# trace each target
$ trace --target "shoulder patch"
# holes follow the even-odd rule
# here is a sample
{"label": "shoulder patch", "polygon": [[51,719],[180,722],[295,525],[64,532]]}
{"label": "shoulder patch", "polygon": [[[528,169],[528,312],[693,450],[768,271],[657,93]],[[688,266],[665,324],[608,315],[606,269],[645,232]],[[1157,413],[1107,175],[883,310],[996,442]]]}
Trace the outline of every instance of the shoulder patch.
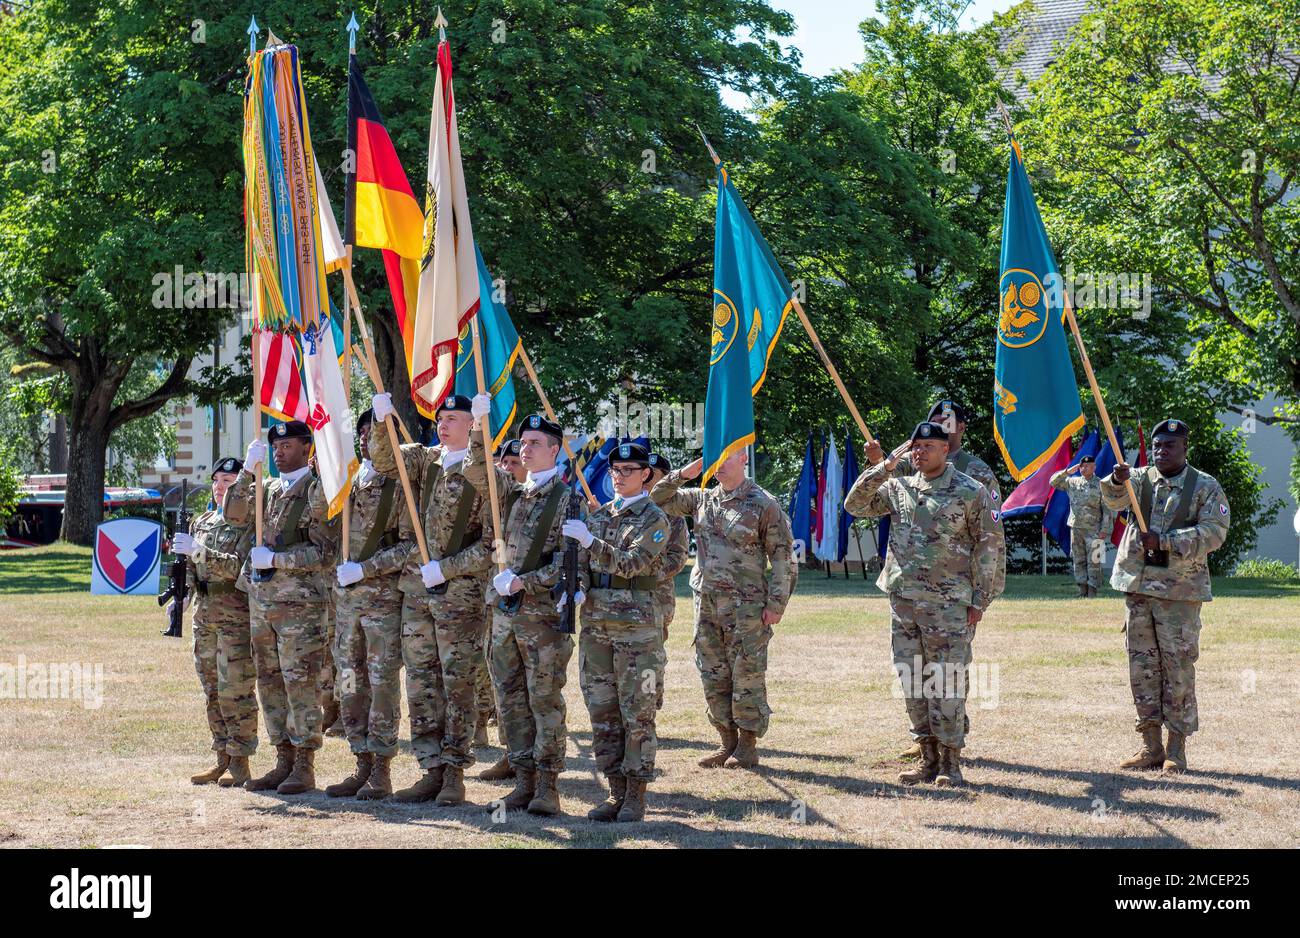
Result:
{"label": "shoulder patch", "polygon": [[992,519],[996,524],[1000,519],[1000,513],[996,508],[990,511]]}
{"label": "shoulder patch", "polygon": [[656,530],[652,536],[652,542],[658,543],[664,540],[665,536],[665,532],[662,530]]}
{"label": "shoulder patch", "polygon": [[1224,516],[1228,515],[1229,510],[1226,504],[1220,502],[1219,507],[1220,514]]}

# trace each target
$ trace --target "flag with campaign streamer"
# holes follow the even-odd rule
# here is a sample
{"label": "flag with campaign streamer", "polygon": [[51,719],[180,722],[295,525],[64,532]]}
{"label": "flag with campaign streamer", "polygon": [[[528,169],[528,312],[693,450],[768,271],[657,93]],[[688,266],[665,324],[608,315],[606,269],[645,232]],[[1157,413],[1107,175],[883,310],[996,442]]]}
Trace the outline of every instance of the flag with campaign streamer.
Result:
{"label": "flag with campaign streamer", "polygon": [[308,406],[305,421],[311,428],[317,475],[329,505],[328,514],[331,518],[341,511],[360,465],[356,457],[354,425],[339,363],[339,352],[332,323],[327,319],[318,326],[305,329],[302,334],[301,349],[305,379],[304,384]]}
{"label": "flag with campaign streamer", "polygon": [[349,57],[348,148],[353,160],[345,166],[344,243],[381,250],[397,324],[402,338],[409,379],[412,373],[415,312],[423,247],[424,218],[378,109],[365,82],[355,54]]}
{"label": "flag with campaign streamer", "polygon": [[994,392],[994,434],[1013,479],[1024,480],[1057,452],[1063,440],[1073,435],[1084,423],[1075,376],[1064,331],[1066,296],[1061,288],[1060,275],[1027,176],[1019,143],[1012,139],[1002,233]]}
{"label": "flag with campaign streamer", "polygon": [[452,68],[449,45],[445,38],[439,41],[429,140],[423,250],[410,349],[411,361],[411,393],[418,409],[430,419],[454,385],[459,335],[480,306],[479,278],[460,147],[452,80]]}
{"label": "flag with campaign streamer", "polygon": [[[480,342],[483,350],[486,389],[491,396],[490,427],[494,450],[509,435],[517,412],[517,402],[512,372],[521,348],[521,342],[505,307],[504,300],[497,302],[493,281],[479,250],[475,245],[480,294],[479,321]],[[473,396],[478,390],[471,329],[468,324],[461,331],[457,356],[455,387],[458,393]]]}
{"label": "flag with campaign streamer", "polygon": [[764,382],[770,357],[792,305],[793,291],[723,166],[719,163],[715,234],[714,273],[708,389],[706,395],[702,486],[707,484],[724,460],[756,441],[752,401]]}

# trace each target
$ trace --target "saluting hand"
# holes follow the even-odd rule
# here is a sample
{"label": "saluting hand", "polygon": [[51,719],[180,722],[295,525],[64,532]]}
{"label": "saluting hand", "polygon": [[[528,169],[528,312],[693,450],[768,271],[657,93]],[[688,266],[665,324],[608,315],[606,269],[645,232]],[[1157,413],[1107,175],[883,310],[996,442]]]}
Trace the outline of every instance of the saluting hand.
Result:
{"label": "saluting hand", "polygon": [[692,480],[700,476],[703,466],[703,458],[699,458],[683,467],[680,471],[682,478],[686,480]]}

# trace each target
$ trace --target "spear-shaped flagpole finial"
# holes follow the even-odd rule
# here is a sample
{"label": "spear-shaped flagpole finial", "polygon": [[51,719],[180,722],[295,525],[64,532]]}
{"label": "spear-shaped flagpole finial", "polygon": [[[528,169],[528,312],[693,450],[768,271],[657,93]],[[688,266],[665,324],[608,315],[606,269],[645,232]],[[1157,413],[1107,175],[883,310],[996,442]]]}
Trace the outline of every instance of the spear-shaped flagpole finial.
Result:
{"label": "spear-shaped flagpole finial", "polygon": [[354,55],[356,50],[356,34],[360,27],[356,20],[354,11],[345,27],[349,35],[349,51],[350,55]]}
{"label": "spear-shaped flagpole finial", "polygon": [[695,127],[706,147],[715,165],[715,166],[721,166],[721,160],[703,131],[696,122]]}
{"label": "spear-shaped flagpole finial", "polygon": [[1008,135],[1014,137],[1013,127],[1009,113],[1003,103],[1000,99],[995,99],[996,108],[1002,119]]}
{"label": "spear-shaped flagpole finial", "polygon": [[448,23],[443,14],[440,5],[437,9],[437,13],[434,24],[439,30],[439,37],[440,41],[446,41],[446,36],[445,31]]}
{"label": "spear-shaped flagpole finial", "polygon": [[255,16],[252,16],[247,31],[249,38],[249,49],[250,55],[254,54],[256,50],[257,35],[261,32],[256,22]]}

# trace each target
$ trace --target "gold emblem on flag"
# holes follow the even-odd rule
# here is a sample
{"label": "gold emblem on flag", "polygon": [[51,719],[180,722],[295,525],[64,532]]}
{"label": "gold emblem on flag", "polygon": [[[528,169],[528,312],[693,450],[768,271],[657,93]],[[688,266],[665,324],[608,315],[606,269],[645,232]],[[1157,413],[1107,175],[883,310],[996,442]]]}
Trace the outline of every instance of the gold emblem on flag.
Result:
{"label": "gold emblem on flag", "polygon": [[712,321],[710,367],[722,358],[736,337],[739,325],[738,313],[734,304],[726,295],[714,289],[716,304],[713,312]]}
{"label": "gold emblem on flag", "polygon": [[1009,268],[1002,275],[1000,287],[1000,312],[998,330],[999,341],[1008,348],[1020,348],[1035,344],[1045,333],[1048,317],[1043,287],[1039,277],[1030,271],[1018,268]]}

